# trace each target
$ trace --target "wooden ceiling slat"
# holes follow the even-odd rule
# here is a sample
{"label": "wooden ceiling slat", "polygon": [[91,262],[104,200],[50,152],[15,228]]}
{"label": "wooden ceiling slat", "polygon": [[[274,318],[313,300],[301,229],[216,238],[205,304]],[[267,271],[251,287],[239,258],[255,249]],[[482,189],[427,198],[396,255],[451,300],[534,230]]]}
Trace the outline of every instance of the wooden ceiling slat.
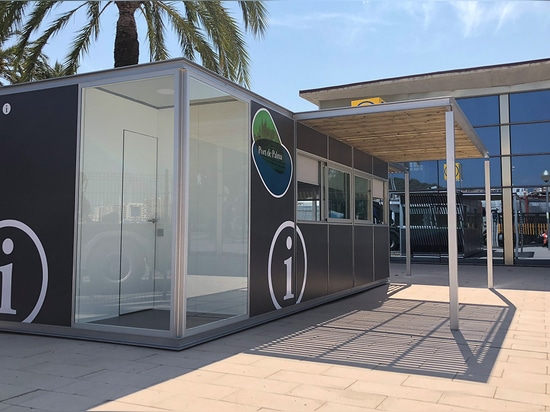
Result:
{"label": "wooden ceiling slat", "polygon": [[[446,155],[445,126],[445,113],[447,109],[442,107],[430,108],[392,112],[385,112],[304,120],[302,123],[308,126],[351,146],[389,162],[436,160],[444,159]],[[475,145],[470,141],[469,137],[459,126],[455,124],[455,156],[463,158],[482,157]]]}

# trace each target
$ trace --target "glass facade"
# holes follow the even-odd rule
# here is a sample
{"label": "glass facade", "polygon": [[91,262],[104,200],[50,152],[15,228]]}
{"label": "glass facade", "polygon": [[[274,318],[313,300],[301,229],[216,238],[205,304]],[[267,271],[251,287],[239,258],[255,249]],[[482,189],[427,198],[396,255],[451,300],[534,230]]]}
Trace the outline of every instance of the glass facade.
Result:
{"label": "glass facade", "polygon": [[246,315],[248,311],[248,213],[249,198],[248,193],[249,105],[212,86],[194,78],[190,78],[188,90],[190,97],[190,161],[188,229],[188,262],[185,282],[186,294],[186,329],[194,328],[241,315]]}
{"label": "glass facade", "polygon": [[[75,296],[75,323],[95,327],[119,327],[149,330],[148,334],[173,333],[184,325],[189,333],[211,329],[215,322],[248,315],[249,160],[249,104],[192,76],[188,77],[187,88],[189,99],[182,108],[189,113],[189,122],[183,125],[189,133],[179,136],[175,129],[176,76],[171,75],[82,88],[82,111],[79,208],[78,215],[77,274]],[[188,206],[184,224],[187,230],[184,247],[187,253],[179,258],[186,263],[181,273],[174,273],[173,254],[176,246],[174,181],[176,141],[189,138],[187,158],[189,174],[185,178],[188,189]],[[180,282],[184,285],[183,296],[175,294],[172,288]],[[173,308],[184,313],[184,318],[173,312]]]}
{"label": "glass facade", "polygon": [[[533,91],[508,94],[461,98],[456,100],[489,152],[491,180],[494,242],[495,247],[504,247],[504,238],[508,236],[513,239],[515,259],[522,259],[523,255],[517,251],[521,247],[541,243],[541,233],[546,229],[546,223],[544,197],[546,188],[541,178],[542,171],[550,169],[550,90]],[[445,160],[409,163],[411,192],[420,191],[444,192],[447,185],[447,176]],[[483,159],[456,159],[456,180],[457,190],[477,199],[484,204],[485,179]],[[404,191],[403,174],[395,174],[389,177],[390,191],[396,195],[391,197],[393,203],[399,203],[397,194]],[[400,207],[390,205],[394,217],[400,218]],[[507,214],[512,217],[508,221],[503,217]]]}
{"label": "glass facade", "polygon": [[174,135],[174,76],[160,77],[84,88],[82,92],[82,135],[80,169],[80,196],[78,216],[77,275],[75,322],[161,330],[170,330],[171,280],[173,235],[172,230],[172,191]]}

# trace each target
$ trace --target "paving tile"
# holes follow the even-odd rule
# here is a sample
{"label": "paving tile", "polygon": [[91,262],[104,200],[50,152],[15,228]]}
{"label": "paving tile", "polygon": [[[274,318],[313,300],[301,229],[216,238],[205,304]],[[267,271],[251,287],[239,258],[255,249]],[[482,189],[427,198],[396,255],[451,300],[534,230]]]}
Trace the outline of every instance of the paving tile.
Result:
{"label": "paving tile", "polygon": [[446,405],[415,400],[399,398],[400,397],[389,397],[385,400],[384,400],[376,410],[385,411],[402,412],[406,411],[407,412],[479,412],[479,410],[465,407]]}
{"label": "paving tile", "polygon": [[375,412],[377,409],[373,409],[359,406],[347,405],[339,403],[325,402],[320,408],[316,409],[316,412]]}
{"label": "paving tile", "polygon": [[127,395],[136,392],[137,389],[121,384],[106,383],[80,379],[68,385],[55,389],[56,392],[75,395],[85,396],[93,398],[97,398],[103,401],[113,400]]}
{"label": "paving tile", "polygon": [[234,403],[240,405],[245,405],[259,407],[276,408],[283,411],[313,411],[320,407],[325,402],[323,401],[286,395],[269,393],[258,391],[243,389],[232,394],[225,398],[224,401]]}
{"label": "paving tile", "polygon": [[306,384],[300,385],[288,393],[289,395],[329,402],[335,404],[360,407],[365,407],[374,409],[387,397],[383,395],[360,392],[352,390],[332,388],[330,387],[317,386],[315,380],[310,384]]}
{"label": "paving tile", "polygon": [[24,371],[35,374],[36,373],[46,375],[50,375],[71,378],[76,378],[91,374],[92,373],[97,372],[103,369],[100,365],[94,364],[88,366],[74,365],[61,362],[52,362],[48,360],[48,361],[33,365],[21,370]]}
{"label": "paving tile", "polygon": [[258,356],[252,364],[254,366],[272,368],[290,371],[321,374],[332,367],[330,364],[303,360],[289,359],[285,359],[284,357],[280,357]]}
{"label": "paving tile", "polygon": [[150,387],[149,389],[165,393],[174,394],[186,394],[189,396],[211,399],[221,399],[237,391],[238,388],[221,385],[217,385],[209,383],[197,383],[173,379]]}
{"label": "paving tile", "polygon": [[83,411],[93,407],[99,403],[97,399],[81,396],[60,393],[56,392],[39,390],[33,393],[34,394],[23,395],[19,397],[13,398],[5,403],[12,405],[50,411],[64,411],[71,412],[76,410],[79,411]]}
{"label": "paving tile", "polygon": [[71,378],[27,372],[24,371],[10,370],[0,368],[0,384],[7,384],[17,386],[19,386],[30,389],[38,389],[49,390],[65,386],[75,381]]}
{"label": "paving tile", "polygon": [[550,395],[546,394],[529,392],[511,388],[498,388],[495,394],[495,398],[508,400],[518,402],[525,404],[543,405],[549,408],[550,404]]}
{"label": "paving tile", "polygon": [[211,381],[211,384],[227,386],[234,388],[255,390],[273,393],[284,394],[299,386],[299,383],[293,382],[278,381],[269,379],[258,379],[254,377],[241,376],[235,375],[225,374]]}
{"label": "paving tile", "polygon": [[418,400],[428,402],[437,402],[442,395],[443,391],[431,389],[416,388],[398,385],[393,385],[385,383],[370,382],[364,381],[358,381],[347,388],[349,390],[362,393],[382,395],[387,397],[396,396],[406,399]]}
{"label": "paving tile", "polygon": [[138,405],[117,401],[113,401],[95,407],[88,410],[89,411],[117,411],[124,412],[166,412],[168,409],[146,406],[142,405]]}
{"label": "paving tile", "polygon": [[119,385],[123,385],[138,389],[142,389],[158,383],[159,382],[158,378],[142,374],[134,374],[126,372],[113,371],[103,370],[83,377],[82,379],[96,382]]}
{"label": "paving tile", "polygon": [[19,386],[6,384],[0,384],[0,401],[4,401],[14,397],[15,397],[34,391],[31,389]]}
{"label": "paving tile", "polygon": [[519,402],[505,400],[492,398],[469,395],[453,393],[444,393],[438,403],[442,405],[464,407],[474,409],[480,411],[536,411],[545,410],[545,405],[536,405]]}
{"label": "paving tile", "polygon": [[487,384],[498,388],[507,388],[520,390],[525,392],[542,393],[542,394],[547,393],[546,389],[549,384],[544,382],[537,382],[530,380],[521,379],[521,377],[516,378],[512,377],[504,378],[492,377],[488,380]]}
{"label": "paving tile", "polygon": [[307,382],[314,382],[318,386],[324,386],[334,388],[345,389],[357,381],[353,378],[345,378],[328,376],[283,370],[275,373],[269,376],[269,380],[275,380],[279,381],[300,383]]}
{"label": "paving tile", "polygon": [[474,383],[463,381],[428,377],[416,375],[411,375],[403,382],[403,386],[448,392],[453,392],[469,394],[488,397],[493,397],[497,387],[488,384]]}
{"label": "paving tile", "polygon": [[206,398],[191,397],[183,395],[176,395],[168,400],[158,404],[157,407],[172,411],[184,411],[195,412],[212,411],[235,412],[250,412],[257,411],[258,407],[251,405],[216,400],[204,399]]}
{"label": "paving tile", "polygon": [[276,368],[267,368],[251,365],[233,364],[221,362],[217,362],[206,366],[202,368],[202,370],[215,372],[226,373],[237,375],[252,376],[260,378],[264,378],[268,376],[272,375],[279,370]]}
{"label": "paving tile", "polygon": [[[358,379],[359,380],[364,380],[377,379],[376,375],[380,374],[385,372],[377,371],[373,368],[362,368],[350,366],[337,365],[333,365],[321,373],[322,375],[338,377]],[[396,383],[401,383],[406,379],[407,375],[403,375],[396,373],[395,374],[391,374],[391,376],[395,377]]]}

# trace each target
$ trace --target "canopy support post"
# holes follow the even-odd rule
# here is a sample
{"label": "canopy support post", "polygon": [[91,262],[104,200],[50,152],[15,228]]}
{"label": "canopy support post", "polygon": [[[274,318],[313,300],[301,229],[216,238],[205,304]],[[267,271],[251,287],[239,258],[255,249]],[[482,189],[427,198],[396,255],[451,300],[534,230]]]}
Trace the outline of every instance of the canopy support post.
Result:
{"label": "canopy support post", "polygon": [[406,276],[411,276],[411,248],[410,225],[410,173],[408,169],[404,172],[405,186],[405,224],[406,264]]}
{"label": "canopy support post", "polygon": [[485,198],[486,232],[486,240],[487,262],[487,280],[488,288],[490,289],[494,287],[493,278],[493,258],[492,241],[493,237],[492,228],[492,215],[491,198],[490,175],[490,163],[489,158],[486,158],[484,162],[485,178]]}
{"label": "canopy support post", "polygon": [[446,129],[446,153],[447,175],[447,196],[448,218],[448,254],[449,276],[450,319],[450,330],[459,330],[458,278],[458,253],[457,230],[457,215],[456,192],[455,161],[455,145],[454,122],[454,112],[451,110],[445,113]]}

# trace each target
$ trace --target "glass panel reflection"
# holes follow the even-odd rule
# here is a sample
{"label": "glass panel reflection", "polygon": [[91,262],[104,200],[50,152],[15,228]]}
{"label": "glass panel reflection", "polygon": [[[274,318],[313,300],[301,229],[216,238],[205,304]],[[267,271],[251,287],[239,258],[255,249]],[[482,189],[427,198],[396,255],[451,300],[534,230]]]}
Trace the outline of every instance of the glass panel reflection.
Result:
{"label": "glass panel reflection", "polygon": [[511,128],[511,144],[512,154],[531,154],[550,153],[550,123],[532,123],[534,124],[512,125]]}
{"label": "glass panel reflection", "polygon": [[82,140],[78,234],[77,251],[78,255],[75,322],[148,329],[169,330],[170,326],[172,248],[171,221],[172,178],[174,137],[174,94],[161,93],[156,90],[174,90],[174,77],[163,77],[83,88]]}
{"label": "glass panel reflection", "polygon": [[328,168],[328,208],[329,218],[344,219],[350,219],[350,174],[333,168]]}
{"label": "glass panel reflection", "polygon": [[190,101],[190,125],[188,243],[188,261],[185,285],[186,289],[186,329],[194,328],[233,317],[247,314],[248,300],[248,143],[249,105],[192,77],[189,83]]}
{"label": "glass panel reflection", "polygon": [[499,124],[500,120],[499,111],[499,102],[497,94],[492,96],[487,96],[457,99],[457,102],[468,119],[472,126],[495,125]]}
{"label": "glass panel reflection", "polygon": [[512,157],[512,185],[516,187],[541,186],[545,183],[541,180],[541,175],[544,170],[550,170],[550,155],[538,155],[534,156],[516,156]]}
{"label": "glass panel reflection", "polygon": [[550,120],[550,90],[545,90],[543,91],[539,91],[518,93],[510,94],[510,119],[511,123]]}
{"label": "glass panel reflection", "polygon": [[355,176],[355,219],[358,220],[368,221],[372,220],[371,211],[372,198],[371,185],[371,180],[357,176]]}

